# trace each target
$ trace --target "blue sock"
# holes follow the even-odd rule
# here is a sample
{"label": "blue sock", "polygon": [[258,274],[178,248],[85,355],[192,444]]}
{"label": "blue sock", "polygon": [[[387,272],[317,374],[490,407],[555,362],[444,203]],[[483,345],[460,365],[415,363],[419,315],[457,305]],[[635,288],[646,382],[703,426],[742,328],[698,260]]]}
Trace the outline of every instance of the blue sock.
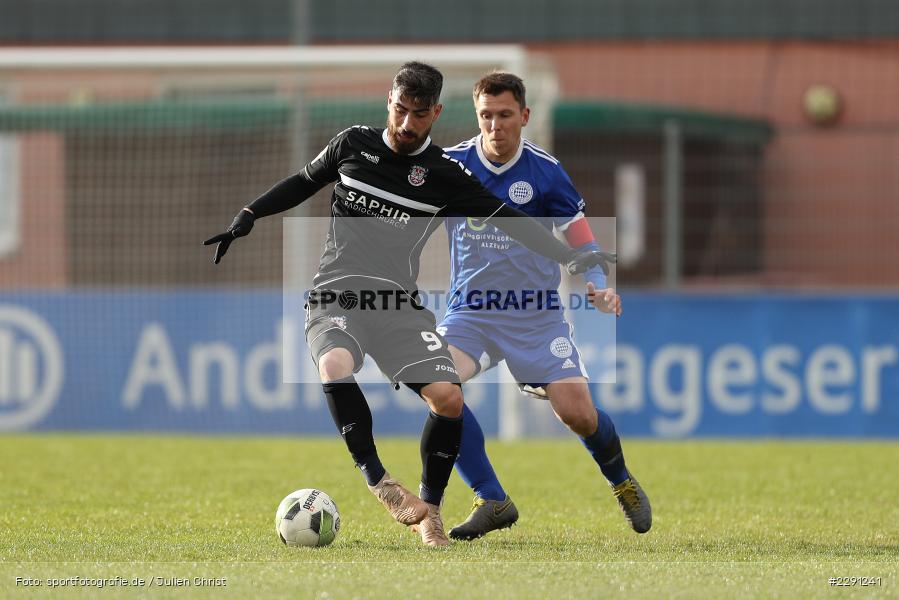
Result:
{"label": "blue sock", "polygon": [[462,479],[480,498],[501,501],[505,499],[506,494],[499,481],[486,454],[484,434],[474,415],[467,405],[463,407],[463,420],[462,439],[455,465],[457,471]]}
{"label": "blue sock", "polygon": [[608,414],[597,408],[598,424],[596,432],[587,437],[580,438],[582,443],[592,455],[606,479],[614,485],[618,485],[630,477],[626,468],[619,437],[612,421]]}

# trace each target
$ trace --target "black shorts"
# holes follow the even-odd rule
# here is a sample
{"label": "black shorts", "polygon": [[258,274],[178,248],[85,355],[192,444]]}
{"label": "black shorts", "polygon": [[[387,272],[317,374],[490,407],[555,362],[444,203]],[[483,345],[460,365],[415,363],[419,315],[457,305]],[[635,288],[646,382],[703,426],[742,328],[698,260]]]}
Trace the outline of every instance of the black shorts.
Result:
{"label": "black shorts", "polygon": [[[345,348],[353,355],[356,373],[361,369],[365,355],[371,356],[385,376],[393,383],[403,383],[417,392],[425,385],[436,382],[460,383],[447,343],[436,331],[436,320],[433,313],[411,301],[407,295],[391,291],[370,302],[359,302],[365,291],[349,290],[317,290],[312,291],[306,305],[305,337],[316,365],[324,354],[333,348]],[[398,294],[405,296],[405,301],[398,300]]]}

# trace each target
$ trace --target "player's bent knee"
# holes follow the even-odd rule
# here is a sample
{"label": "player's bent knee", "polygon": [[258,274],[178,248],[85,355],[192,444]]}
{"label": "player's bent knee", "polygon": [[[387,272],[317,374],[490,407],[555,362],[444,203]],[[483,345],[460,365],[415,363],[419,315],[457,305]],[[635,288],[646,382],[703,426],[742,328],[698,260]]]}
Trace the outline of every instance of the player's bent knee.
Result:
{"label": "player's bent knee", "polygon": [[583,437],[591,435],[595,432],[598,425],[598,421],[596,409],[593,404],[589,390],[584,380],[557,381],[548,385],[547,389],[553,409],[560,421],[564,424],[574,433]]}
{"label": "player's bent knee", "polygon": [[451,418],[455,418],[461,416],[463,407],[463,397],[460,386],[453,383],[445,382],[430,383],[421,390],[421,394],[429,406],[432,411],[439,415]]}
{"label": "player's bent knee", "polygon": [[351,352],[344,348],[333,348],[321,356],[318,363],[320,377],[323,382],[333,381],[350,377],[354,371],[354,360]]}
{"label": "player's bent knee", "polygon": [[598,424],[597,412],[588,396],[582,398],[574,397],[567,402],[558,402],[554,403],[553,407],[559,419],[574,433],[581,436],[588,436],[595,432]]}
{"label": "player's bent knee", "polygon": [[596,430],[598,423],[595,409],[588,410],[579,410],[559,415],[559,417],[566,426],[574,433],[580,436],[585,437],[593,434]]}

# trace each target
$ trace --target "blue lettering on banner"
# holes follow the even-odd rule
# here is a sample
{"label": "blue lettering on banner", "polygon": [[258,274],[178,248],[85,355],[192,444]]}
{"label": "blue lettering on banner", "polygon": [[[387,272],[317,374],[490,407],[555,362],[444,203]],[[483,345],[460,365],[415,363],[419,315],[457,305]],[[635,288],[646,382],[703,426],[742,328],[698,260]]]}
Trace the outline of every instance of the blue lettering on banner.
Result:
{"label": "blue lettering on banner", "polygon": [[[318,383],[282,384],[282,336],[289,325],[281,314],[281,295],[278,291],[226,292],[0,294],[0,430],[137,430],[334,435],[334,428]],[[623,434],[670,437],[703,436],[784,436],[899,437],[899,297],[747,296],[707,296],[623,293],[625,316],[617,321],[616,383],[591,384],[596,402],[611,415]],[[423,415],[421,400],[404,388],[397,392],[385,383],[364,385],[379,434],[419,434]],[[576,340],[589,373],[598,369],[604,341],[589,338],[599,312],[574,311]],[[488,436],[497,432],[497,388],[493,385],[466,385],[464,389]]]}
{"label": "blue lettering on banner", "polygon": [[[674,437],[689,436],[810,436],[899,437],[899,299],[886,297],[827,297],[799,295],[770,298],[739,296],[704,297],[675,295],[623,294],[625,316],[617,321],[616,384],[592,384],[595,400],[614,417],[617,427],[628,434]],[[575,331],[586,332],[593,315],[577,314]],[[579,335],[578,346],[589,350],[591,342]]]}

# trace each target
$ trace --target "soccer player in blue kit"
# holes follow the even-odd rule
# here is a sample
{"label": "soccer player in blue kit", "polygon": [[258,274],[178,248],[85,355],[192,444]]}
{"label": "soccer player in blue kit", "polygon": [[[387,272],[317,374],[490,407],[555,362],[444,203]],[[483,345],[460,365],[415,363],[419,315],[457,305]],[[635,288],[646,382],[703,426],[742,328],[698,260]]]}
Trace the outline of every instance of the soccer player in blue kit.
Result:
{"label": "soccer player in blue kit", "polygon": [[[449,308],[438,330],[446,339],[459,375],[463,382],[504,360],[523,390],[548,398],[557,416],[580,439],[608,481],[629,525],[640,534],[651,528],[651,508],[644,490],[626,467],[619,438],[609,415],[594,406],[587,384],[587,376],[561,310],[531,302],[529,306],[510,310],[483,310],[483,291],[516,291],[521,298],[528,291],[556,291],[561,281],[558,265],[522,246],[496,228],[468,218],[447,218],[452,267]],[[444,151],[470,169],[493,194],[540,221],[548,228],[559,228],[572,248],[599,249],[583,213],[584,203],[559,161],[521,135],[529,117],[523,81],[513,74],[497,72],[484,76],[474,87],[473,97],[481,134]],[[467,404],[463,410],[463,435],[455,466],[462,479],[476,492],[474,506],[468,518],[449,532],[452,539],[471,540],[515,523],[519,512],[499,482],[486,453],[483,431]],[[606,288],[605,273],[597,266],[585,273],[588,300],[600,310],[621,316],[621,301],[613,288]]]}

